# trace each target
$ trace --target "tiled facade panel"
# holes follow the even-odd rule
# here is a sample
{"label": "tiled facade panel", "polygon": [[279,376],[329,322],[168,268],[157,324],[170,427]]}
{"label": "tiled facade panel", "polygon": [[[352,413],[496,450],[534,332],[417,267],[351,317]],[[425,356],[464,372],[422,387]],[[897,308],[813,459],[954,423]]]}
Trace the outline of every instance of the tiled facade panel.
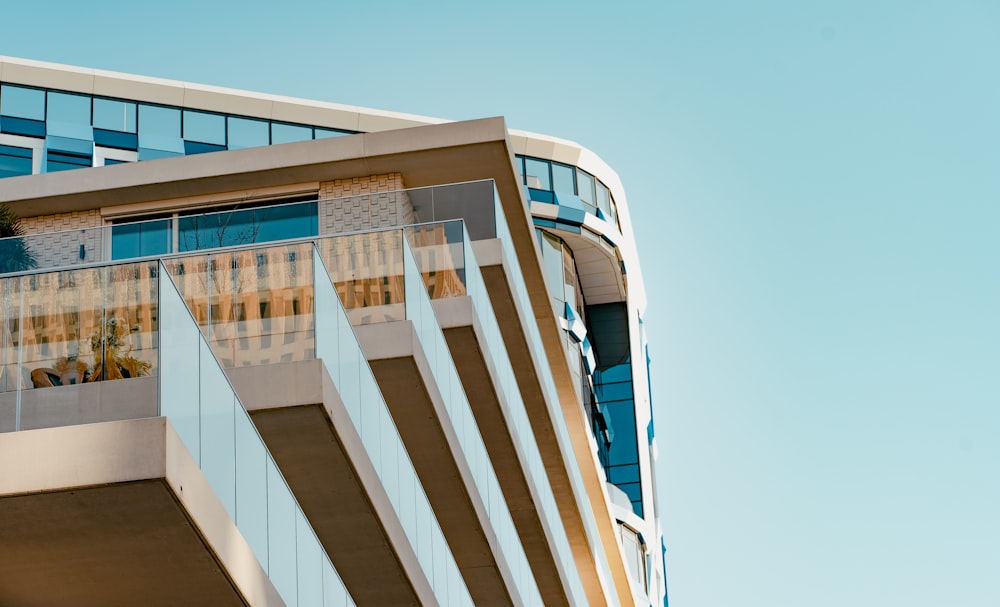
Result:
{"label": "tiled facade panel", "polygon": [[32,250],[40,267],[54,267],[77,264],[88,261],[99,261],[101,252],[101,230],[86,230],[102,225],[100,211],[90,210],[23,218],[21,222],[26,234],[51,234],[44,241],[44,246],[33,245]]}
{"label": "tiled facade panel", "polygon": [[320,184],[319,223],[319,234],[328,234],[393,227],[410,224],[413,220],[413,207],[407,194],[400,190],[404,187],[400,172],[337,180]]}

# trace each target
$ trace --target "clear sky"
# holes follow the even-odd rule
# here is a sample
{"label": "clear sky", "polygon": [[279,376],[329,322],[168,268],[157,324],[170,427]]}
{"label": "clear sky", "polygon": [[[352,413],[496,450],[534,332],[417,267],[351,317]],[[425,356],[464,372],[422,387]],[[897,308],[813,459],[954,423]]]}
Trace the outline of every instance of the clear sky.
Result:
{"label": "clear sky", "polygon": [[787,0],[616,2],[190,2],[7,2],[0,9],[0,54],[24,57],[458,119],[505,114],[511,127],[557,135],[589,146],[620,172],[629,197],[648,294],[662,510],[668,545],[668,574],[673,607],[1000,606],[1000,1]]}

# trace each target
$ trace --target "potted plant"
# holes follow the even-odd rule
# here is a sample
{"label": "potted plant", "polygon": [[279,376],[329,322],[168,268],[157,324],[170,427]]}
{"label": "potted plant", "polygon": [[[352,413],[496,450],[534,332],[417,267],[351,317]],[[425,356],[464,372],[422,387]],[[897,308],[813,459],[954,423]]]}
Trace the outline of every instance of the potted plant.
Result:
{"label": "potted plant", "polygon": [[98,332],[90,335],[90,346],[96,358],[97,362],[90,380],[133,378],[147,375],[151,369],[151,363],[138,359],[132,355],[133,347],[128,338],[131,330],[124,319],[112,317],[106,320]]}

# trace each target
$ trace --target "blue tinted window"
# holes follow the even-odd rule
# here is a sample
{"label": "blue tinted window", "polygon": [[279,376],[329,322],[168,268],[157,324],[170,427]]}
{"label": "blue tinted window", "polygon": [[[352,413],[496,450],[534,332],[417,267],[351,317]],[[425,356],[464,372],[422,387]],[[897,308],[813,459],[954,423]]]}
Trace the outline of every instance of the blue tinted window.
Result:
{"label": "blue tinted window", "polygon": [[181,122],[180,117],[180,111],[176,109],[157,106],[140,105],[138,126],[140,134],[179,138]]}
{"label": "blue tinted window", "polygon": [[521,156],[515,156],[515,166],[518,172],[521,177],[522,183],[524,182],[524,158]]}
{"label": "blue tinted window", "polygon": [[30,149],[0,145],[0,178],[24,175],[28,175],[32,173],[32,150]]}
{"label": "blue tinted window", "polygon": [[595,205],[595,201],[596,197],[595,192],[595,179],[588,173],[578,169],[577,172],[577,179],[578,195],[581,200],[591,205]]}
{"label": "blue tinted window", "polygon": [[[168,253],[170,240],[170,219],[164,219],[135,223],[115,225],[112,228],[112,259],[123,259]],[[105,163],[117,162],[109,160]]]}
{"label": "blue tinted window", "polygon": [[553,187],[554,191],[561,193],[575,194],[575,171],[573,167],[557,163],[552,163],[552,169]]}
{"label": "blue tinted window", "polygon": [[277,123],[271,123],[271,140],[272,144],[277,144],[304,141],[312,139],[312,128],[296,125]]}
{"label": "blue tinted window", "polygon": [[91,98],[87,96],[55,92],[48,92],[48,109],[47,120],[51,121],[91,126]]}
{"label": "blue tinted window", "polygon": [[0,115],[43,121],[45,120],[45,91],[9,85],[2,85],[0,89]]}
{"label": "blue tinted window", "polygon": [[136,133],[136,103],[96,98],[93,101],[93,126],[100,129],[128,133]]}
{"label": "blue tinted window", "polygon": [[46,168],[46,172],[55,172],[88,167],[92,166],[92,159],[88,156],[84,156],[73,154],[51,151],[47,151]]}
{"label": "blue tinted window", "polygon": [[184,155],[193,155],[212,152],[223,151],[227,148],[221,145],[200,143],[199,142],[185,141],[183,143]]}
{"label": "blue tinted window", "polygon": [[525,158],[525,173],[527,185],[532,188],[551,191],[551,181],[549,171],[549,163],[545,161],[529,158]]}
{"label": "blue tinted window", "polygon": [[226,127],[224,115],[184,110],[183,135],[184,140],[225,146],[226,142]]}
{"label": "blue tinted window", "polygon": [[94,141],[98,146],[131,150],[136,150],[138,145],[138,137],[134,134],[108,130],[98,129],[93,129]]}
{"label": "blue tinted window", "polygon": [[263,146],[269,145],[269,125],[266,121],[234,117],[228,117],[228,149],[238,149]]}
{"label": "blue tinted window", "polygon": [[597,185],[597,205],[605,214],[608,219],[613,221],[613,213],[611,207],[610,191],[603,184],[598,182]]}
{"label": "blue tinted window", "polygon": [[109,166],[113,165],[129,163],[131,161],[109,158],[104,158],[104,166]]}
{"label": "blue tinted window", "polygon": [[315,128],[315,139],[319,139],[337,137],[349,135],[354,133],[333,129]]}
{"label": "blue tinted window", "polygon": [[244,209],[205,215],[183,216],[178,219],[178,246],[180,251],[187,251],[245,244],[316,235],[318,231],[315,201],[300,204],[286,205],[277,207]]}

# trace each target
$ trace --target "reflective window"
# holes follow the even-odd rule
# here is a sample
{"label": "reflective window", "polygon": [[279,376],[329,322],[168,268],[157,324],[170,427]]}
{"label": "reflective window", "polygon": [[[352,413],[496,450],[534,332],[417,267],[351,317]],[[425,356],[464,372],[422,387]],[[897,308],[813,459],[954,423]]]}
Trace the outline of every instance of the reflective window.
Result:
{"label": "reflective window", "polygon": [[185,140],[224,146],[226,142],[226,124],[224,115],[185,110],[183,114],[183,136]]}
{"label": "reflective window", "polygon": [[312,128],[307,126],[301,126],[294,124],[283,124],[276,122],[271,124],[271,143],[292,143],[298,141],[309,141],[312,137]]}
{"label": "reflective window", "polygon": [[181,134],[181,127],[180,113],[179,109],[157,106],[139,105],[139,121],[138,126],[140,134],[179,138]]}
{"label": "reflective window", "polygon": [[87,96],[55,92],[48,92],[48,109],[47,120],[52,121],[91,126],[91,98]]}
{"label": "reflective window", "polygon": [[515,166],[518,172],[518,175],[520,175],[523,183],[524,175],[524,158],[521,156],[515,156]]}
{"label": "reflective window", "polygon": [[92,166],[92,157],[62,152],[56,152],[51,150],[46,153],[46,172],[55,172],[88,167]]}
{"label": "reflective window", "polygon": [[93,102],[93,127],[101,129],[129,133],[136,133],[136,104],[132,103],[107,99],[95,98]]}
{"label": "reflective window", "polygon": [[318,234],[317,206],[314,201],[297,204],[236,210],[200,215],[181,216],[178,220],[178,251],[188,251],[310,236]]}
{"label": "reflective window", "polygon": [[575,171],[573,167],[557,163],[552,163],[553,190],[557,192],[572,194],[576,194],[575,183]]}
{"label": "reflective window", "polygon": [[45,91],[9,85],[3,85],[0,89],[0,115],[43,121],[45,117]]}
{"label": "reflective window", "polygon": [[597,183],[597,205],[605,214],[609,220],[614,221],[614,215],[612,208],[609,189],[601,183]]}
{"label": "reflective window", "polygon": [[551,190],[551,181],[549,171],[549,163],[547,162],[531,158],[525,158],[525,174],[528,187],[538,189],[547,190]]}
{"label": "reflective window", "polygon": [[270,144],[268,123],[266,121],[232,117],[228,117],[228,149],[239,149],[253,147],[266,146]]}
{"label": "reflective window", "polygon": [[169,253],[170,237],[170,219],[150,220],[134,223],[112,225],[112,259],[126,259],[136,257]]}
{"label": "reflective window", "polygon": [[578,195],[580,199],[594,206],[596,200],[595,187],[595,178],[588,173],[577,168],[577,179]]}
{"label": "reflective window", "polygon": [[0,145],[0,178],[24,175],[28,175],[32,173],[32,149],[14,147],[10,146]]}
{"label": "reflective window", "polygon": [[348,132],[332,129],[315,128],[315,139],[319,139],[337,137],[353,134]]}

